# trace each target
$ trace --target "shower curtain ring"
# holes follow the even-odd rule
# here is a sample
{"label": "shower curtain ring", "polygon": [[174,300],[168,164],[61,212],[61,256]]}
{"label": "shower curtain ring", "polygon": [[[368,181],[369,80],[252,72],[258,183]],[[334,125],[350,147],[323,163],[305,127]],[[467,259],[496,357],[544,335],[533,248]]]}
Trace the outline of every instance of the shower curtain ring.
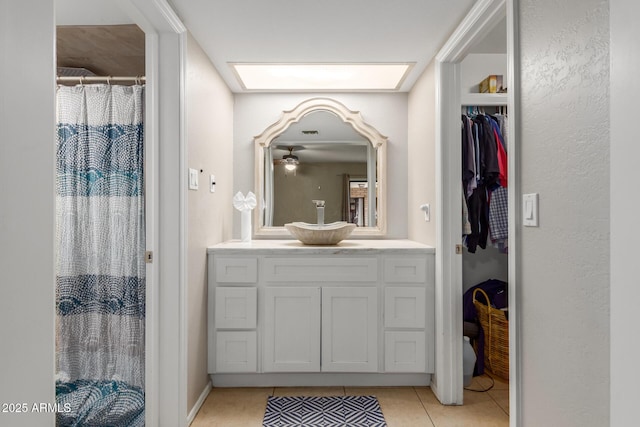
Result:
{"label": "shower curtain ring", "polygon": [[107,83],[110,87],[111,85],[111,76],[107,76]]}

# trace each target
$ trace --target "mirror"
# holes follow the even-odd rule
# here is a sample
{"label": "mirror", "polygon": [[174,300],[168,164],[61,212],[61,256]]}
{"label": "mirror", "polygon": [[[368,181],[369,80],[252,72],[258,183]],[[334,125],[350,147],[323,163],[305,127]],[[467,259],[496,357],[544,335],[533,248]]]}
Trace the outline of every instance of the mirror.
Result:
{"label": "mirror", "polygon": [[312,200],[325,200],[325,222],[346,221],[359,225],[352,234],[358,236],[381,236],[385,234],[385,151],[387,138],[363,121],[359,112],[351,111],[335,100],[315,98],[303,102],[291,111],[285,111],[281,119],[254,138],[256,143],[256,185],[258,200],[263,201],[261,208],[254,211],[255,236],[289,236],[283,224],[296,221],[316,223],[316,208]]}
{"label": "mirror", "polygon": [[[316,207],[310,200],[325,200],[324,222],[344,221],[362,226],[376,226],[376,204],[377,196],[375,190],[376,176],[374,151],[369,141],[332,113],[323,110],[311,112],[274,139],[269,147],[265,147],[265,173],[271,176],[265,176],[265,203],[264,226],[279,226],[296,221],[315,223],[317,219]],[[373,185],[371,195],[368,190],[370,181]],[[374,166],[369,170],[368,161]]]}

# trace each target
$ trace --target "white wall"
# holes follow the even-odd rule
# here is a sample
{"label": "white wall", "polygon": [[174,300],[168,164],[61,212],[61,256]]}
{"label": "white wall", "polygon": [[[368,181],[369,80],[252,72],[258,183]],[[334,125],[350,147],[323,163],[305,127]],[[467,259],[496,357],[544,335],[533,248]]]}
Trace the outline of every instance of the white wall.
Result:
{"label": "white wall", "polygon": [[472,287],[489,279],[496,279],[508,282],[508,258],[507,254],[501,253],[488,242],[486,249],[477,248],[476,253],[469,253],[467,249],[463,248],[462,264],[463,274],[462,291],[465,292]]}
{"label": "white wall", "polygon": [[610,331],[611,335],[611,376],[610,380],[611,390],[611,426],[625,426],[638,417],[638,385],[640,381],[640,372],[635,355],[637,347],[637,303],[640,299],[640,290],[637,267],[637,239],[631,236],[637,236],[637,197],[628,197],[637,193],[635,176],[637,169],[637,161],[640,157],[640,145],[637,141],[637,102],[640,91],[640,81],[637,77],[637,71],[640,67],[640,53],[637,48],[637,42],[640,38],[640,28],[637,24],[637,18],[640,14],[640,3],[635,0],[610,0],[611,62],[611,130],[610,162],[611,216],[611,303],[610,307],[611,319]]}
{"label": "white wall", "polygon": [[54,426],[54,414],[31,412],[31,404],[55,403],[54,376],[54,180],[55,137],[54,26],[53,1],[27,0],[19,2],[1,0],[0,6],[0,160],[0,327],[0,403],[27,403],[29,412],[25,414],[12,414],[0,412],[0,426]]}
{"label": "white wall", "polygon": [[130,24],[134,23],[130,16],[120,7],[108,3],[103,0],[55,0],[56,18],[56,25],[60,26],[69,25],[111,25]]}
{"label": "white wall", "polygon": [[[408,97],[408,165],[407,169],[408,183],[408,218],[407,223],[409,239],[433,246],[436,246],[436,233],[435,224],[438,219],[436,214],[435,147],[436,143],[435,134],[436,101],[435,96],[435,72],[434,61],[427,66],[423,73],[417,80]],[[424,213],[419,208],[421,204],[430,204],[430,221],[426,223]]]}
{"label": "white wall", "polygon": [[522,405],[520,409],[524,427],[545,425],[570,426],[605,426],[609,424],[609,223],[609,25],[608,2],[599,0],[520,0],[521,97],[521,180],[523,193],[539,193],[539,227],[521,229],[521,280],[519,284],[521,327]]}
{"label": "white wall", "polygon": [[[187,139],[188,167],[199,170],[199,190],[188,192],[188,255],[187,356],[187,408],[190,413],[209,382],[207,363],[207,284],[206,251],[207,247],[231,238],[232,208],[230,201],[232,197],[233,117],[233,96],[195,39],[189,34],[187,41],[186,86],[185,109]],[[215,194],[209,191],[209,178],[211,174],[215,175],[217,184]]]}
{"label": "white wall", "polygon": [[[460,77],[461,87],[461,93],[479,93],[479,83],[485,79],[489,75],[503,75],[503,84],[506,85],[507,71],[507,55],[505,54],[468,54],[461,63]],[[506,32],[504,36],[506,40]]]}
{"label": "white wall", "polygon": [[[320,97],[332,98],[342,103],[351,110],[360,111],[365,122],[371,125],[384,135],[388,136],[387,162],[387,190],[388,194],[387,207],[388,238],[407,238],[407,93],[375,94],[359,93],[279,94],[237,94],[235,98],[234,121],[234,152],[233,156],[234,172],[234,193],[238,191],[254,191],[254,142],[253,137],[261,133],[269,126],[280,119],[283,111],[292,109],[301,102],[309,98]],[[234,211],[234,238],[240,238],[240,212]]]}
{"label": "white wall", "polygon": [[[436,246],[435,228],[437,219],[435,179],[435,74],[434,63],[431,63],[417,81],[408,98],[408,218],[408,238],[427,244]],[[472,286],[490,278],[508,281],[507,255],[500,253],[491,246],[484,250],[480,249],[474,254],[469,254],[465,251],[463,258],[463,292]],[[461,78],[462,91],[471,92],[479,77],[499,73],[506,75],[506,54],[473,54],[467,56],[462,63]],[[430,203],[431,217],[429,222],[425,221],[423,212],[418,207],[424,203]]]}

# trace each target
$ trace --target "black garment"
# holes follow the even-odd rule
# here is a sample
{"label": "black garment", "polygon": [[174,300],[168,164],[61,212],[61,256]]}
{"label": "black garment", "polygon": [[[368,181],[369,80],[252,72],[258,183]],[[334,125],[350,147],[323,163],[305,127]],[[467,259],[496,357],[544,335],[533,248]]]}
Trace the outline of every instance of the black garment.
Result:
{"label": "black garment", "polygon": [[462,159],[462,180],[464,185],[463,188],[465,199],[467,198],[466,191],[467,193],[468,184],[471,179],[475,178],[475,163],[473,141],[471,130],[471,126],[468,117],[464,115],[462,115]]}
{"label": "black garment", "polygon": [[473,192],[467,201],[469,220],[471,227],[471,234],[467,236],[466,241],[469,253],[475,253],[477,246],[485,250],[489,231],[489,208],[487,191],[485,186],[482,182]]}

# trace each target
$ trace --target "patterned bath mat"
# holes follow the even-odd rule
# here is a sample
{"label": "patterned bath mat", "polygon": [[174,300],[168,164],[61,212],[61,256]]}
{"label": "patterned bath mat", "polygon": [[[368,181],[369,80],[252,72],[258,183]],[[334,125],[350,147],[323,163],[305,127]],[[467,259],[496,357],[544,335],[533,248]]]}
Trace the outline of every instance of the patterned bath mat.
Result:
{"label": "patterned bath mat", "polygon": [[386,427],[386,423],[378,402],[376,396],[342,396],[320,397],[278,397],[272,396],[268,399],[262,427]]}

